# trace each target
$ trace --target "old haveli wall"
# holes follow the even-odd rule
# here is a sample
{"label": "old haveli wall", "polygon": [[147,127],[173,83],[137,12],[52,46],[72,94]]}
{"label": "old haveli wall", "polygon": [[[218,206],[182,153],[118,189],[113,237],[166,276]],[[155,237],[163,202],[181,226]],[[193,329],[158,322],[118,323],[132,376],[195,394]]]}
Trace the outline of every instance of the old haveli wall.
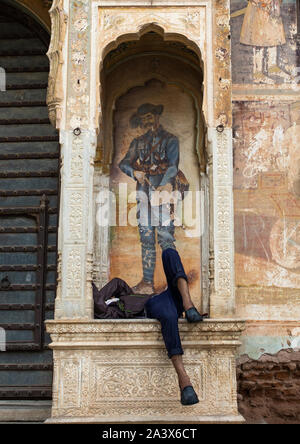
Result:
{"label": "old haveli wall", "polygon": [[261,1],[231,0],[231,27],[233,94],[234,175],[235,235],[235,263],[237,315],[247,320],[247,327],[245,331],[238,361],[238,376],[241,412],[248,419],[270,422],[299,421],[300,417],[299,403],[300,389],[299,369],[300,325],[300,222],[300,162],[299,144],[300,140],[299,37],[297,42],[297,25],[296,0],[277,0]]}
{"label": "old haveli wall", "polygon": [[[288,371],[288,382],[279,384],[282,393],[292,385],[297,395],[296,385],[299,369],[298,350],[300,346],[300,326],[299,322],[300,306],[299,288],[300,282],[299,241],[300,185],[298,148],[299,144],[299,110],[300,98],[299,75],[299,40],[297,44],[296,0],[231,0],[231,24],[233,99],[235,236],[235,267],[237,316],[248,320],[238,362],[241,402],[245,402],[244,413],[247,418],[247,408],[255,408],[255,401],[251,404],[251,398],[256,396],[256,389],[263,390],[264,399],[276,399],[276,385]],[[87,116],[78,117],[82,103],[88,103],[90,99],[89,79],[86,70],[88,39],[85,30],[90,20],[88,1],[83,1],[75,4],[71,14],[72,59],[74,67],[68,80],[68,87],[71,92],[66,120],[70,128],[78,126],[86,128],[91,123]],[[231,116],[223,106],[226,97],[231,94],[229,68],[228,28],[226,18],[220,13],[217,18],[219,46],[215,48],[215,86],[219,93],[215,102],[214,123],[226,123],[230,126]],[[73,146],[72,169],[76,172],[81,169],[83,143],[80,138]],[[65,294],[79,294],[72,280],[72,285],[66,284]],[[264,413],[268,421],[275,413],[270,404]],[[267,391],[268,387],[261,384],[262,379],[274,385]],[[77,247],[69,253],[72,260],[79,247]],[[76,204],[80,205],[80,195],[76,193]],[[84,268],[78,259],[78,271]],[[72,309],[76,315],[77,305],[72,304]],[[216,0],[214,5],[227,4]],[[294,411],[292,420],[298,420]],[[227,278],[223,272],[221,282]],[[282,349],[285,354],[283,359],[280,354]],[[78,231],[74,226],[74,232],[78,237]],[[83,248],[86,239],[81,238]],[[283,367],[292,364],[287,370]],[[193,29],[193,23],[188,25]]]}

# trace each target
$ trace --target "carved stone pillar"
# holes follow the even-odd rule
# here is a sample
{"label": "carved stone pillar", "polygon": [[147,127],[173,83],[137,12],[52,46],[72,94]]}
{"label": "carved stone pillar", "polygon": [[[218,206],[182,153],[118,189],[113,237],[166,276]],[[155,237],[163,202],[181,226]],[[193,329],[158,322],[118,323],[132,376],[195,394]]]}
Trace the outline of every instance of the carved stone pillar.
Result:
{"label": "carved stone pillar", "polygon": [[220,133],[216,130],[211,130],[209,135],[215,148],[212,176],[213,188],[213,206],[211,210],[212,223],[211,230],[211,235],[213,235],[213,240],[210,253],[211,269],[212,274],[211,278],[210,315],[213,318],[232,317],[235,313],[234,260],[233,207],[232,184],[232,152],[231,129],[225,129]]}
{"label": "carved stone pillar", "polygon": [[55,318],[92,318],[93,311],[91,287],[93,255],[93,229],[94,225],[93,216],[93,161],[95,154],[95,132],[83,130],[80,135],[74,135],[72,131],[61,131],[61,196],[59,232],[58,248],[59,260],[59,272],[58,289],[55,307]]}
{"label": "carved stone pillar", "polygon": [[48,55],[50,62],[50,70],[47,100],[51,122],[60,130],[61,158],[61,187],[58,244],[58,285],[55,309],[55,318],[80,318],[91,319],[93,315],[93,309],[91,283],[92,279],[94,222],[93,199],[93,177],[96,140],[96,130],[90,124],[90,84],[89,80],[90,64],[90,13],[91,5],[88,0],[68,1],[54,0],[50,12],[52,24],[52,35]]}
{"label": "carved stone pillar", "polygon": [[210,255],[211,265],[214,265],[213,285],[211,289],[210,302],[210,316],[214,318],[231,317],[235,315],[234,251],[234,225],[233,202],[233,178],[232,127],[232,111],[231,92],[232,88],[230,55],[231,51],[230,42],[230,0],[214,0],[213,29],[212,55],[214,68],[212,77],[214,94],[213,107],[213,118],[208,129],[208,138],[211,145],[212,163],[213,201],[211,211],[211,219],[213,238]]}
{"label": "carved stone pillar", "polygon": [[101,207],[101,199],[99,202],[100,193],[105,193],[106,195],[109,191],[109,187],[110,177],[108,173],[103,173],[96,175],[94,183],[94,203],[96,223],[95,228],[94,256],[93,271],[93,279],[98,288],[102,288],[108,281],[109,277],[109,225],[103,226],[97,222],[100,215]]}

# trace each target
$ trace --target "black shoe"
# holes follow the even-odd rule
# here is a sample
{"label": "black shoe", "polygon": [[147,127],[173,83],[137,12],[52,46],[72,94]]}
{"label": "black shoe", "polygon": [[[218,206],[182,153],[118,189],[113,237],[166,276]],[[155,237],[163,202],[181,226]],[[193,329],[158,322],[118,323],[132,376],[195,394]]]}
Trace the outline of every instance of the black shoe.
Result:
{"label": "black shoe", "polygon": [[181,390],[181,404],[184,405],[192,405],[200,402],[197,395],[192,386],[188,386]]}
{"label": "black shoe", "polygon": [[195,307],[193,307],[185,311],[186,318],[188,322],[193,323],[199,322],[203,321],[204,317],[199,313]]}

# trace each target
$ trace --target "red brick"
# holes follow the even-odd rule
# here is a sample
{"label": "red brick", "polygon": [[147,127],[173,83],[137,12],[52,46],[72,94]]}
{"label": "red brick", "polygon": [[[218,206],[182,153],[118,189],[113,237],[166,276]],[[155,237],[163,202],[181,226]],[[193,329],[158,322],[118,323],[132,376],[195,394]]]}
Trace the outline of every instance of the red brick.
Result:
{"label": "red brick", "polygon": [[292,372],[294,372],[297,368],[297,364],[295,363],[290,363],[285,365],[284,364],[284,368],[286,368]]}
{"label": "red brick", "polygon": [[256,382],[252,381],[242,381],[240,385],[241,389],[246,390],[252,389],[256,386]]}
{"label": "red brick", "polygon": [[241,406],[243,416],[251,422],[264,421],[271,424],[282,424],[280,423],[293,424],[300,423],[300,365],[299,352],[296,352],[292,350],[284,350],[274,355],[263,355],[258,361],[252,360],[244,361],[238,368],[238,391],[240,395],[238,398],[239,409]]}
{"label": "red brick", "polygon": [[275,378],[278,379],[282,380],[290,378],[290,373],[286,371],[280,371],[282,372],[278,372],[274,374]]}

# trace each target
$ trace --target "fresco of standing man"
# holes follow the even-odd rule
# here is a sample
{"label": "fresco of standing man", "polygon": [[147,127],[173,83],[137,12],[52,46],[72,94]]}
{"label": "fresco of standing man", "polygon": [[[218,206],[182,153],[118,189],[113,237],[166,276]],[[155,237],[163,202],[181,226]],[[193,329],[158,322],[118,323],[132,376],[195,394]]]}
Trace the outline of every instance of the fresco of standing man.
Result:
{"label": "fresco of standing man", "polygon": [[245,45],[253,46],[254,68],[254,83],[274,83],[272,76],[284,77],[286,80],[290,79],[290,72],[285,68],[279,66],[280,62],[279,58],[278,48],[286,43],[285,32],[281,15],[281,8],[282,0],[248,0],[248,6],[230,15],[233,18],[243,14],[245,15],[241,31],[240,42]]}
{"label": "fresco of standing man", "polygon": [[[137,218],[141,245],[143,278],[133,289],[136,294],[154,294],[154,272],[156,261],[156,232],[158,243],[163,250],[169,248],[176,249],[174,236],[175,230],[174,222],[170,213],[170,203],[163,203],[157,207],[150,204],[154,191],[166,191],[170,193],[174,190],[179,163],[179,141],[177,137],[164,129],[159,120],[164,108],[163,105],[156,105],[145,103],[139,107],[129,120],[132,128],[140,127],[146,131],[143,135],[132,140],[128,152],[119,164],[119,168],[126,174],[137,182]],[[145,193],[146,199],[141,199],[141,192]],[[141,217],[146,211],[147,217]]]}

